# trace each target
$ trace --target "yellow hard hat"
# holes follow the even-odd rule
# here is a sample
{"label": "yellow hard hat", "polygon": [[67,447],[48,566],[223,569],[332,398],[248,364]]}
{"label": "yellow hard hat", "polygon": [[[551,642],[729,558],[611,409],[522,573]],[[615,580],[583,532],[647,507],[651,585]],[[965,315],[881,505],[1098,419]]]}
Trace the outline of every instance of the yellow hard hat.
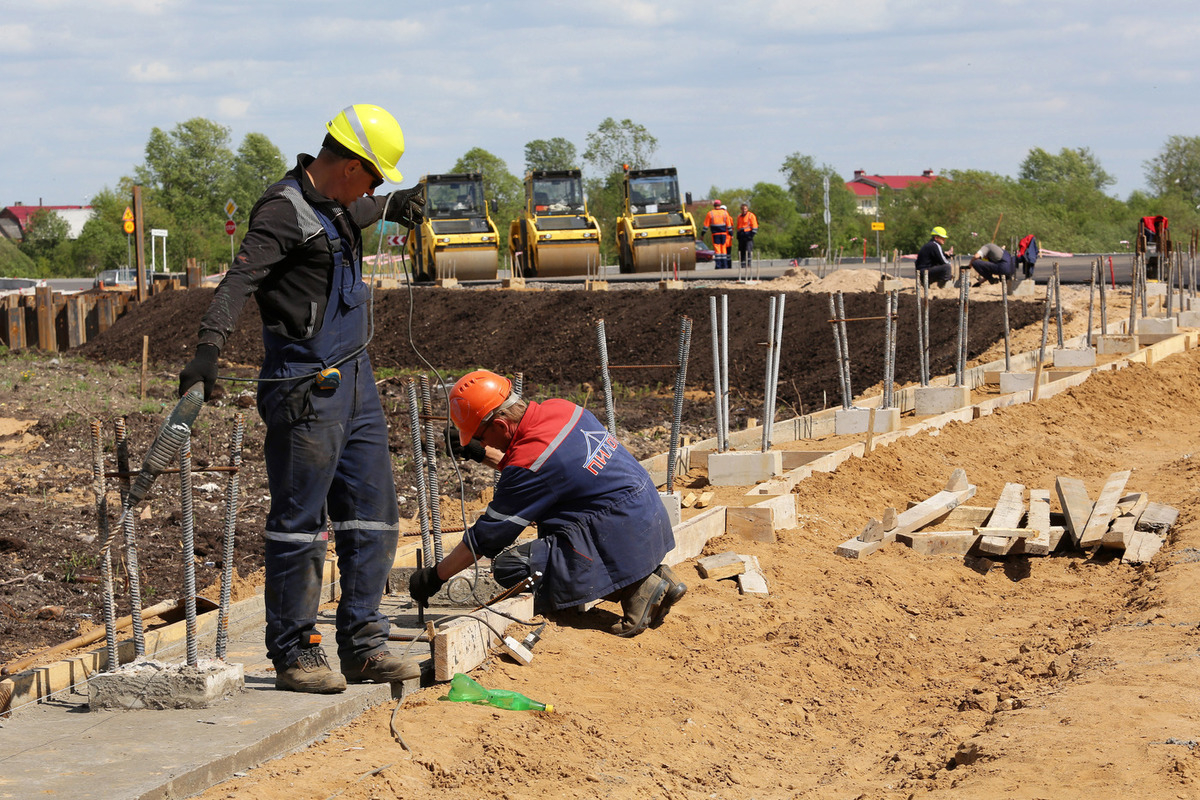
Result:
{"label": "yellow hard hat", "polygon": [[947,238],[947,233],[943,226],[937,226],[932,229],[931,235],[943,238]]}
{"label": "yellow hard hat", "polygon": [[347,107],[327,124],[327,130],[334,139],[352,152],[371,162],[382,176],[393,183],[399,183],[403,177],[396,167],[405,150],[403,131],[393,116],[379,106],[368,104],[356,104]]}

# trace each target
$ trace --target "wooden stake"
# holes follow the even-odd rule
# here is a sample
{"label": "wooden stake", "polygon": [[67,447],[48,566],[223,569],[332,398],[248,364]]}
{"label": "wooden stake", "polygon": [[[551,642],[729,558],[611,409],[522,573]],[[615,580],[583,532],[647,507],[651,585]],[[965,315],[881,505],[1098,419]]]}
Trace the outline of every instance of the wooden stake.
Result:
{"label": "wooden stake", "polygon": [[147,375],[149,344],[149,338],[147,334],[143,336],[142,358],[140,384],[140,399],[145,401],[147,388]]}
{"label": "wooden stake", "polygon": [[871,406],[869,412],[866,438],[865,443],[865,452],[868,453],[872,452],[873,448],[873,437],[876,411],[876,407]]}

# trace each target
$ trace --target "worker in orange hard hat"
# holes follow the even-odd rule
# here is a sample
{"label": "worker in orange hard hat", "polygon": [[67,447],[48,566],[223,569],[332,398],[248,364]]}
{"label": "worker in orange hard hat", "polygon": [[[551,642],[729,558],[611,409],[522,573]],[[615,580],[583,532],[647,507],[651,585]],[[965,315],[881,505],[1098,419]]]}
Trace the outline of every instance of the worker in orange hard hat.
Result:
{"label": "worker in orange hard hat", "polygon": [[[389,622],[379,607],[397,547],[399,516],[386,423],[366,350],[370,327],[370,291],[362,275],[362,231],[382,218],[411,227],[422,222],[424,198],[420,187],[374,196],[383,181],[400,182],[397,164],[405,149],[402,127],[390,113],[376,105],[358,104],[344,108],[329,121],[318,155],[300,154],[295,167],[266,189],[252,209],[243,243],[201,322],[196,354],[179,376],[180,395],[196,384],[203,384],[207,401],[218,378],[217,359],[251,294],[255,295],[263,323],[264,355],[256,402],[266,426],[265,461],[271,498],[265,529],[265,606],[267,655],[275,665],[275,688],[314,693],[344,692],[347,682],[391,682],[420,677],[419,663],[392,655],[388,646]],[[336,639],[341,672],[331,670],[317,627],[321,580],[332,528],[342,587],[336,617]]]}
{"label": "worker in orange hard hat", "polygon": [[734,221],[719,199],[714,199],[713,207],[705,216],[702,231],[710,233],[711,241],[714,252],[714,265],[716,269],[731,269],[730,248],[734,226]]}
{"label": "worker in orange hard hat", "polygon": [[[611,632],[627,638],[659,623],[688,590],[661,559],[674,547],[673,530],[649,473],[590,412],[564,399],[530,402],[516,394],[508,378],[480,369],[459,378],[449,395],[449,415],[455,429],[447,436],[456,456],[479,461],[501,472],[486,512],[465,532],[462,541],[439,563],[413,572],[408,588],[415,601],[425,606],[447,580],[482,557],[491,558],[494,578],[502,586],[511,587],[531,578],[537,604],[543,610],[567,609],[601,598],[620,603],[622,613]],[[512,547],[521,531],[536,522],[538,538]]]}

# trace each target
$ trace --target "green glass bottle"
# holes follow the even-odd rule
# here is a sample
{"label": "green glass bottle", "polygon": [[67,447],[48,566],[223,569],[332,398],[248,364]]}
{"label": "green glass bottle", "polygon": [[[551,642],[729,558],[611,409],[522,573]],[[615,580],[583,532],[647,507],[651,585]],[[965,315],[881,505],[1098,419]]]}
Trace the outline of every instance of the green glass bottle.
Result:
{"label": "green glass bottle", "polygon": [[451,701],[490,705],[497,708],[525,711],[525,710],[554,712],[553,705],[539,703],[518,692],[507,690],[488,690],[465,674],[457,673],[452,678],[450,690],[443,699]]}

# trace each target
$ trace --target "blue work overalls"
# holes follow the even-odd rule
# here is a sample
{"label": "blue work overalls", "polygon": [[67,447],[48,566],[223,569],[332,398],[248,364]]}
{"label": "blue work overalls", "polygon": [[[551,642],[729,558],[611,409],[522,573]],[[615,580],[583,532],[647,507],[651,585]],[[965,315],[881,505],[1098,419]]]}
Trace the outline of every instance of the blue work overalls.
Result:
{"label": "blue work overalls", "polygon": [[[361,278],[361,263],[353,243],[338,234],[334,221],[305,200],[295,180],[284,180],[283,195],[293,203],[304,242],[324,236],[333,262],[331,289],[321,329],[306,339],[292,340],[264,329],[264,359],[258,393],[258,411],[266,424],[265,457],[271,500],[265,531],[266,651],[278,669],[296,662],[299,649],[319,642],[316,626],[321,582],[330,527],[338,559],[341,593],[335,617],[338,656],[362,660],[387,649],[388,620],[378,609],[394,559],[398,535],[398,508],[389,452],[387,427],[365,347],[369,333],[369,290]],[[341,373],[341,385],[332,389],[316,388],[314,378],[319,369],[336,364]]]}

